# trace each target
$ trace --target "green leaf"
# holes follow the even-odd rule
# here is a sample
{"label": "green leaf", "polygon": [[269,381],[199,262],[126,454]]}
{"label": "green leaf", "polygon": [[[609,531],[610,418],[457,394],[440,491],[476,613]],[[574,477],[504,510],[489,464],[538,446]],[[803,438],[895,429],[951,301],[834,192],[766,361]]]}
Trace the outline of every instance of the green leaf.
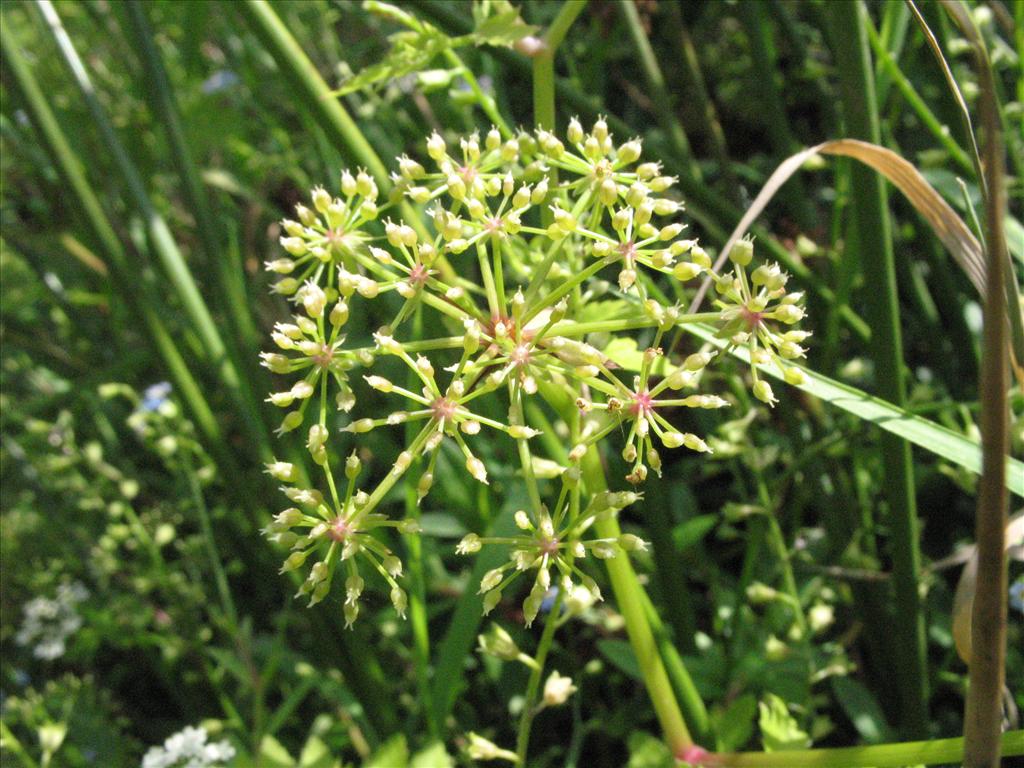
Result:
{"label": "green leaf", "polygon": [[[617,337],[608,343],[602,351],[606,356],[618,365],[626,370],[637,371],[641,370],[644,352],[638,348],[636,339],[624,337]],[[666,375],[668,367],[664,356],[659,356],[651,366],[651,374],[656,375]]]}
{"label": "green leaf", "polygon": [[337,763],[331,754],[329,749],[325,743],[317,736],[311,735],[305,744],[299,759],[299,768],[333,768]]}
{"label": "green leaf", "polygon": [[832,677],[831,684],[834,694],[848,717],[866,743],[874,744],[891,741],[894,737],[875,698],[862,683],[850,677]]}
{"label": "green leaf", "polygon": [[364,764],[364,768],[406,768],[409,760],[409,754],[405,736],[401,734],[396,734],[377,750]]}
{"label": "green leaf", "polygon": [[597,643],[598,650],[615,666],[631,677],[637,680],[643,679],[638,662],[629,641],[613,639],[599,639]]}
{"label": "green leaf", "polygon": [[452,40],[430,25],[424,24],[424,31],[401,31],[390,36],[391,48],[381,61],[362,70],[357,74],[343,83],[332,95],[341,96],[372,87],[380,83],[424,70],[436,56],[452,46]]}
{"label": "green leaf", "polygon": [[260,744],[259,756],[260,758],[259,763],[266,768],[293,768],[297,765],[295,761],[288,752],[273,736],[265,735]]}
{"label": "green leaf", "polygon": [[714,514],[696,516],[674,527],[672,533],[673,541],[677,550],[682,551],[694,545],[706,537],[718,522],[718,515]]}
{"label": "green leaf", "polygon": [[420,516],[420,522],[423,534],[430,537],[451,539],[460,538],[468,532],[465,526],[455,515],[443,512],[427,513]]}
{"label": "green leaf", "polygon": [[790,713],[784,700],[773,694],[769,693],[764,701],[759,704],[760,713],[759,724],[761,730],[764,749],[769,752],[783,750],[807,749],[811,744],[811,740],[807,733],[801,730],[796,721]]}
{"label": "green leaf", "polygon": [[627,741],[628,752],[630,756],[626,768],[674,768],[676,763],[666,744],[648,733],[638,731],[630,734]]}
{"label": "green leaf", "polygon": [[519,11],[514,7],[489,17],[480,22],[472,33],[468,37],[477,45],[510,46],[518,40],[535,32],[537,27],[524,23],[519,15]]}
{"label": "green leaf", "polygon": [[[798,388],[865,421],[876,425],[950,462],[977,474],[981,472],[981,449],[979,444],[952,430],[899,408],[884,400],[871,396],[860,390],[805,368],[801,368],[807,379]],[[1007,486],[1012,492],[1024,497],[1024,462],[1007,457]],[[721,348],[726,347],[725,343],[715,338],[714,329],[702,324],[683,325],[685,330]],[[777,379],[783,378],[777,368],[762,365],[757,367],[762,373]],[[732,348],[731,354],[746,362],[750,362],[746,349]]]}
{"label": "green leaf", "polygon": [[409,768],[454,768],[455,764],[454,760],[447,752],[442,742],[437,742],[414,754],[409,764]]}
{"label": "green leaf", "polygon": [[718,751],[727,752],[735,751],[743,747],[749,740],[754,728],[754,720],[758,709],[756,697],[752,694],[746,694],[733,700],[728,708],[715,719],[715,732],[718,738]]}

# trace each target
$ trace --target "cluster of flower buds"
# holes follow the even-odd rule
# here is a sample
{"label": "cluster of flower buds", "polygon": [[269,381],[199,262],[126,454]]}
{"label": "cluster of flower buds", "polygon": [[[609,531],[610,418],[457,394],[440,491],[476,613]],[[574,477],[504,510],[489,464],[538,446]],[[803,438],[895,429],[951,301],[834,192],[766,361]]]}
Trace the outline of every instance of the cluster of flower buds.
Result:
{"label": "cluster of flower buds", "polygon": [[381,498],[402,473],[397,465],[389,475],[394,478],[391,485],[381,484],[373,494],[354,490],[361,470],[361,461],[354,453],[345,461],[345,475],[349,483],[343,496],[339,495],[332,480],[328,500],[318,490],[300,487],[298,468],[290,463],[277,461],[267,465],[267,473],[284,484],[282,490],[295,506],[278,513],[262,532],[273,542],[291,550],[281,569],[282,573],[302,568],[310,557],[318,553],[323,557],[312,564],[297,596],[309,595],[311,606],[326,598],[338,567],[343,568],[345,596],[343,609],[347,627],[358,617],[359,602],[365,583],[359,569],[360,562],[378,573],[390,588],[390,599],[397,613],[404,618],[408,597],[397,581],[403,570],[402,562],[373,532],[383,528],[393,528],[405,533],[418,532],[419,526],[415,519],[392,520],[374,511]]}
{"label": "cluster of flower buds", "polygon": [[[324,473],[324,493],[297,486],[297,473],[278,461],[269,467],[297,503],[266,528],[273,540],[292,549],[285,566],[294,570],[317,552],[324,553],[300,591],[315,602],[326,597],[338,562],[347,568],[345,613],[351,623],[363,584],[355,563],[365,562],[383,578],[400,613],[406,600],[397,580],[402,566],[384,543],[380,527],[403,527],[383,516],[380,503],[409,470],[421,502],[431,489],[441,445],[449,441],[472,480],[488,483],[487,458],[513,447],[532,504],[516,518],[524,534],[502,541],[512,545],[512,561],[486,575],[482,586],[487,610],[493,609],[518,573],[537,570],[523,610],[528,623],[537,615],[548,587],[598,589],[579,566],[586,555],[608,557],[643,546],[636,537],[587,538],[588,529],[599,514],[613,514],[637,498],[633,493],[598,495],[586,502],[579,461],[595,444],[616,432],[624,434],[628,481],[636,486],[661,469],[660,448],[710,449],[703,439],[679,426],[686,409],[725,407],[726,399],[697,391],[711,352],[665,353],[662,339],[689,321],[715,324],[726,344],[748,348],[754,364],[776,361],[787,381],[797,383],[800,369],[780,362],[800,358],[805,332],[784,329],[801,318],[800,295],[785,293],[785,276],[772,264],[748,271],[753,246],[744,240],[730,252],[736,271],[718,276],[707,253],[678,220],[682,208],[658,162],[644,162],[639,139],[616,144],[602,118],[587,133],[576,119],[570,122],[564,141],[547,130],[505,135],[497,129],[448,142],[436,132],[427,139],[424,161],[399,157],[387,199],[378,204],[378,186],[366,172],[342,173],[340,197],[316,188],[311,207],[300,205],[281,242],[288,256],[267,263],[268,270],[284,277],[273,288],[295,304],[293,321],[276,325],[272,337],[277,349],[263,354],[263,364],[286,381],[268,400],[287,411],[279,431],[292,431],[311,420],[306,447]],[[373,429],[400,425],[407,441],[374,487],[356,492],[352,457],[346,462],[347,492],[339,494],[332,468],[339,451]],[[686,316],[680,308],[688,285],[703,277],[714,281],[718,294],[715,311]],[[610,341],[627,333],[643,350],[641,362],[626,372],[609,358]],[[553,514],[541,503],[543,478],[533,468],[547,462],[564,480]],[[578,415],[558,411],[565,424],[530,420],[545,408],[531,408],[531,398],[537,406],[576,402]],[[339,446],[330,439],[337,411],[353,412],[357,393],[376,410],[347,416]],[[775,396],[754,368],[754,395],[771,405]],[[493,539],[468,536],[458,551],[470,552]],[[567,451],[535,453],[567,438]],[[367,329],[368,316],[387,321]],[[400,410],[389,410],[394,397],[403,400]],[[556,433],[533,439],[554,425]]]}
{"label": "cluster of flower buds", "polygon": [[341,175],[341,197],[333,197],[321,186],[312,191],[312,209],[302,204],[296,207],[297,220],[284,220],[281,225],[285,233],[279,242],[288,255],[265,263],[266,270],[282,276],[274,285],[275,292],[288,296],[294,295],[307,279],[317,283],[323,279],[330,280],[332,271],[347,257],[364,248],[368,237],[362,229],[378,215],[377,199],[379,194],[376,182],[367,172],[361,170],[354,176],[346,170]]}
{"label": "cluster of flower buds", "polygon": [[748,273],[753,257],[753,242],[747,238],[737,242],[728,254],[735,268],[733,272],[714,276],[714,286],[719,298],[714,303],[721,311],[722,324],[717,335],[727,340],[731,346],[746,348],[749,352],[754,396],[770,406],[777,401],[769,384],[758,376],[757,365],[773,363],[777,366],[788,384],[798,385],[804,382],[802,370],[786,363],[804,357],[806,351],[801,345],[811,334],[800,329],[780,330],[780,326],[793,326],[804,317],[803,292],[787,292],[788,275],[775,264],[762,264]]}
{"label": "cluster of flower buds", "polygon": [[599,559],[611,559],[621,553],[646,549],[646,542],[632,534],[624,534],[614,539],[584,537],[588,530],[597,519],[616,516],[621,510],[637,501],[639,496],[632,492],[603,492],[593,496],[589,505],[580,513],[573,516],[569,499],[569,485],[565,484],[554,516],[543,505],[536,516],[522,509],[515,514],[515,523],[524,534],[507,537],[482,537],[472,532],[460,541],[456,551],[461,554],[476,553],[486,544],[501,544],[510,546],[509,561],[487,572],[481,580],[480,591],[484,596],[484,613],[488,613],[500,602],[504,590],[526,571],[536,570],[533,585],[522,605],[525,622],[528,627],[538,615],[547,592],[553,585],[569,594],[578,583],[589,590],[595,601],[601,599],[601,592],[596,582],[580,569],[578,562],[591,555]]}

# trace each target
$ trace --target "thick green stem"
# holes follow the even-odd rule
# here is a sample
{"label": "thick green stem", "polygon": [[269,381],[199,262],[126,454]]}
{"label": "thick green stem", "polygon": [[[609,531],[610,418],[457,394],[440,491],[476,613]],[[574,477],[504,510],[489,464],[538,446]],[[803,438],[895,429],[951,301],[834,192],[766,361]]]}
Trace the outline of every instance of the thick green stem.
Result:
{"label": "thick green stem", "polygon": [[[645,612],[645,594],[627,556],[620,556],[606,561],[612,588],[649,695],[667,742],[674,755],[681,756],[694,742],[681,712]],[[589,494],[607,491],[607,484],[601,460],[596,448],[591,447],[582,461],[583,478]],[[603,538],[617,539],[621,533],[616,519],[606,519],[595,523],[596,533]]]}
{"label": "thick green stem", "polygon": [[[770,753],[758,752],[713,755],[704,761],[703,766],[719,768],[863,768],[868,765],[877,768],[898,768],[902,766],[960,763],[964,756],[964,738],[951,738],[924,741],[843,748],[794,751],[782,751]],[[1002,734],[1001,744],[1004,755],[1008,757],[1024,755],[1024,729]]]}
{"label": "thick green stem", "polygon": [[559,589],[551,609],[547,617],[544,629],[534,658],[517,735],[517,744],[516,753],[518,757],[518,765],[527,766],[526,758],[532,722],[536,714],[537,698],[546,659],[553,641],[555,630],[559,624],[558,618],[564,598],[564,591]]}
{"label": "thick green stem", "polygon": [[[926,735],[928,723],[928,695],[925,622],[919,587],[920,555],[913,469],[909,445],[892,434],[879,435],[885,475],[883,495],[887,499],[892,535],[893,579],[897,615],[893,635],[892,662],[901,697],[902,727],[907,735]],[[874,360],[879,395],[900,408],[907,404],[896,278],[887,197],[882,179],[870,169],[859,165],[851,169],[852,199],[864,273],[876,276],[874,284],[865,293],[866,312],[872,329],[871,355]],[[847,133],[852,137],[879,143],[880,135],[874,91],[874,78],[864,16],[866,10],[860,2],[831,5],[834,28],[833,43],[838,63]]]}
{"label": "thick green stem", "polygon": [[543,38],[541,47],[533,61],[534,120],[537,126],[551,130],[556,126],[554,56],[572,23],[585,7],[588,0],[566,0],[555,19],[550,26]]}

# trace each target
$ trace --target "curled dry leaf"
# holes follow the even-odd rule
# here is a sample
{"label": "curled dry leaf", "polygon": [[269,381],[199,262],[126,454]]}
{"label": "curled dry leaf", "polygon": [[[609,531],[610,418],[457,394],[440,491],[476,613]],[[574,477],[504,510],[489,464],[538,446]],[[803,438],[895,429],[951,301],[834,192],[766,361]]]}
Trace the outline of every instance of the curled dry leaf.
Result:
{"label": "curled dry leaf", "polygon": [[[972,614],[976,583],[978,560],[976,548],[972,545],[970,549],[970,554],[962,572],[954,597],[953,606],[953,635],[958,654],[965,664],[969,664],[971,656],[971,632]],[[1006,534],[1007,549],[1015,559],[1024,560],[1024,510],[1012,517],[1007,525]]]}
{"label": "curled dry leaf", "polygon": [[[783,161],[766,183],[728,239],[715,265],[716,270],[726,262],[729,252],[757,218],[784,183],[810,158],[816,155],[834,155],[852,157],[880,173],[901,192],[927,222],[979,293],[983,295],[986,271],[984,252],[980,243],[961,218],[910,162],[888,149],[872,143],[853,139],[841,139],[820,144],[797,153]],[[1010,329],[1010,357],[1017,380],[1024,383],[1024,321],[1016,280],[1009,280],[1008,320]],[[689,311],[695,312],[711,284],[707,280],[701,286]]]}

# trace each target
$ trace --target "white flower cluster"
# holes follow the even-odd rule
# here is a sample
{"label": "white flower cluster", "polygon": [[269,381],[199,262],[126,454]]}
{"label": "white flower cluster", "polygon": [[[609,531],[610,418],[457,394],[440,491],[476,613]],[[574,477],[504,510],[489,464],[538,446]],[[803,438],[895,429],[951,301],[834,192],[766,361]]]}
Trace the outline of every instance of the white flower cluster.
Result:
{"label": "white flower cluster", "polygon": [[37,597],[28,602],[23,608],[24,616],[22,624],[15,638],[17,644],[24,647],[33,646],[33,655],[38,659],[53,660],[63,656],[66,650],[66,640],[82,626],[82,620],[77,611],[77,606],[89,596],[88,590],[79,582],[61,584],[58,588],[55,598]]}
{"label": "white flower cluster", "polygon": [[219,768],[226,765],[235,755],[235,748],[226,740],[208,743],[208,734],[205,728],[189,726],[167,738],[162,746],[152,746],[143,757],[141,768]]}

